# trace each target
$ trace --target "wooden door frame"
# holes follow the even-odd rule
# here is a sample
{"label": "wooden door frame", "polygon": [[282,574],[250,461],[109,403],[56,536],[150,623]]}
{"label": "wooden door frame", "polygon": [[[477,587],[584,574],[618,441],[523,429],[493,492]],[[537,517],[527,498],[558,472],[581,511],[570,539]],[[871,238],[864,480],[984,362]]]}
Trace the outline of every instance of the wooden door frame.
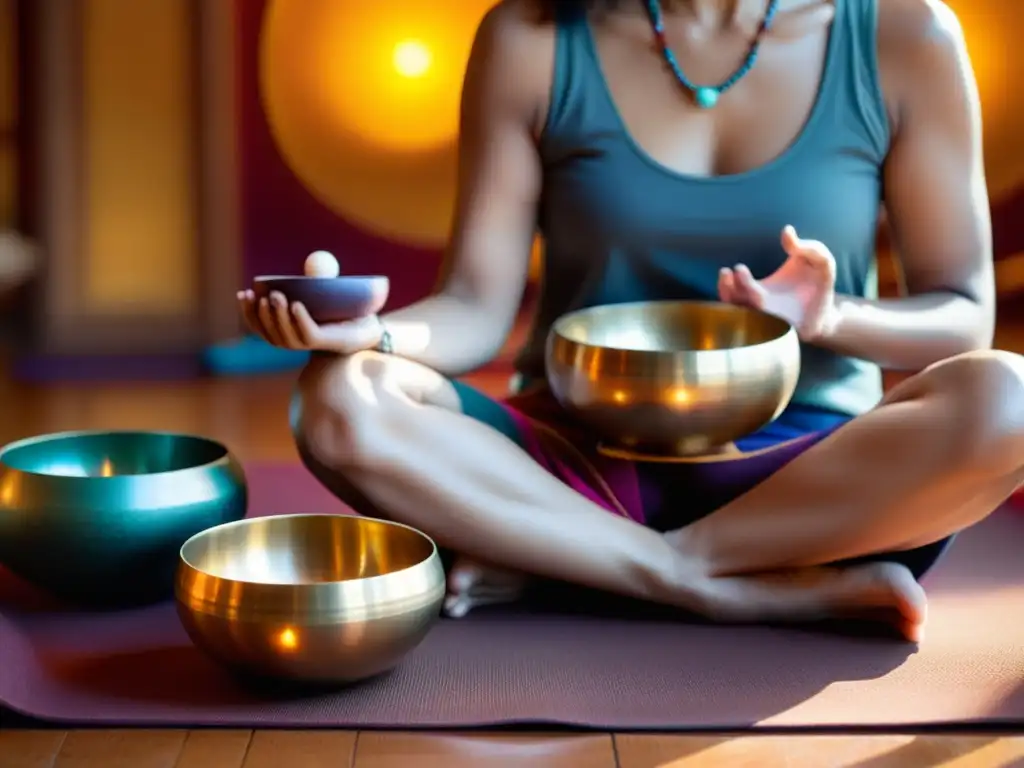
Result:
{"label": "wooden door frame", "polygon": [[195,199],[199,223],[195,253],[198,264],[200,298],[198,311],[191,316],[102,316],[85,311],[80,300],[83,216],[82,195],[81,4],[76,0],[19,0],[19,11],[33,16],[23,27],[30,32],[25,61],[32,76],[24,84],[31,93],[25,101],[35,112],[27,119],[36,127],[35,146],[27,149],[34,162],[33,182],[23,187],[33,195],[28,207],[33,213],[45,260],[34,315],[36,352],[44,354],[176,354],[200,350],[206,343],[231,337],[240,330],[233,297],[241,276],[237,36],[235,0],[187,0],[193,25],[193,76],[196,179]]}
{"label": "wooden door frame", "polygon": [[203,344],[235,337],[241,329],[234,293],[241,287],[243,264],[241,186],[241,94],[240,49],[237,3],[245,0],[191,0],[195,7],[194,12],[197,56],[195,74],[197,78],[199,147],[200,151],[199,191],[200,211],[200,242],[198,250],[202,285]]}

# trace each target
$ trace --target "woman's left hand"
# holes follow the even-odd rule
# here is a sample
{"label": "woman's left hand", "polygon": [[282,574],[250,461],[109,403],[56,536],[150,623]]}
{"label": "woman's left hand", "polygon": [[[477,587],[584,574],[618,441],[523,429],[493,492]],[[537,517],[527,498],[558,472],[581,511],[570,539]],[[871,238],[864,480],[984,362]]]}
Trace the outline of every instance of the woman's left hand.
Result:
{"label": "woman's left hand", "polygon": [[788,257],[777,271],[762,280],[756,280],[746,265],[738,264],[733,269],[723,268],[720,273],[718,287],[720,299],[724,302],[755,308],[782,318],[794,327],[803,341],[812,342],[831,333],[836,323],[835,287],[836,273],[835,259],[829,249],[821,242],[801,239],[791,225],[782,231],[781,243]]}

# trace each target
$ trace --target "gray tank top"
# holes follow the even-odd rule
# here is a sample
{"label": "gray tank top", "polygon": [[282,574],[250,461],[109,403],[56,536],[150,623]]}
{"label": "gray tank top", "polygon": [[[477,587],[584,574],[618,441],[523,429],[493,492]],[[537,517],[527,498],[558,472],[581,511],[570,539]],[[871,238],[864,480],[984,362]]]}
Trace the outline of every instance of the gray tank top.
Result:
{"label": "gray tank top", "polygon": [[[877,295],[875,240],[882,195],[881,170],[889,144],[889,127],[876,67],[877,0],[835,0],[835,15],[829,35],[824,72],[815,105],[799,137],[778,158],[748,173],[710,178],[689,177],[660,166],[631,140],[605,84],[586,13],[569,5],[558,19],[552,97],[540,147],[545,172],[538,221],[546,247],[539,302],[532,332],[516,363],[519,373],[527,380],[544,379],[544,345],[551,323],[566,312],[591,306],[645,300],[715,300],[719,269],[744,261],[759,279],[775,271],[786,258],[778,239],[784,225],[793,224],[802,237],[827,243],[837,259],[837,292],[871,299]],[[882,394],[881,372],[875,365],[804,344],[801,376],[793,403],[855,415],[876,406]]]}

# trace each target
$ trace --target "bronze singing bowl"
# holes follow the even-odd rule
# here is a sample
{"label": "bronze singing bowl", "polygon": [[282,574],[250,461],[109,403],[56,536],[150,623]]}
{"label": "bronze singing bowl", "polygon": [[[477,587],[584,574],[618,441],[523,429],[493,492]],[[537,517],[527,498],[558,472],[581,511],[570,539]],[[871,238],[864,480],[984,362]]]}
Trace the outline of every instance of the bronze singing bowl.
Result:
{"label": "bronze singing bowl", "polygon": [[435,544],[424,534],[403,525],[362,517],[339,515],[287,515],[243,520],[196,534],[182,547],[176,589],[179,616],[194,644],[230,669],[258,677],[304,683],[347,683],[377,675],[394,667],[422,641],[439,617],[445,593],[445,576]]}
{"label": "bronze singing bowl", "polygon": [[92,606],[112,608],[171,599],[180,550],[186,539],[207,528],[244,517],[247,504],[246,481],[241,467],[222,444],[201,437],[155,432],[78,432],[49,435],[15,442],[0,450],[0,563],[27,581],[63,599]]}
{"label": "bronze singing bowl", "polygon": [[711,453],[773,421],[785,408],[793,396],[800,370],[800,346],[795,330],[783,320],[755,310],[714,302],[675,302],[667,301],[598,306],[570,313],[554,322],[547,341],[546,368],[550,388],[561,405],[596,432],[607,448],[651,456],[689,456]]}

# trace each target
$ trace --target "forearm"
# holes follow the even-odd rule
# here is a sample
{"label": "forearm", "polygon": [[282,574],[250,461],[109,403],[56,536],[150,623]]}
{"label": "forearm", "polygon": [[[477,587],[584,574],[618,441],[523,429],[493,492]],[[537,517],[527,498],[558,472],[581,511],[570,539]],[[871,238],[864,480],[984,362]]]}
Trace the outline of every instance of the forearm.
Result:
{"label": "forearm", "polygon": [[395,354],[417,361],[449,377],[461,375],[480,367],[493,359],[510,331],[510,322],[472,300],[460,297],[451,292],[441,291],[399,310],[385,314],[381,319],[391,336],[392,350]]}
{"label": "forearm", "polygon": [[871,361],[886,369],[918,371],[931,364],[963,352],[990,347],[992,340],[994,318],[991,308],[962,295],[949,292],[937,292],[902,298],[873,300],[847,296],[837,296],[835,322],[829,334],[814,343],[842,354]]}

